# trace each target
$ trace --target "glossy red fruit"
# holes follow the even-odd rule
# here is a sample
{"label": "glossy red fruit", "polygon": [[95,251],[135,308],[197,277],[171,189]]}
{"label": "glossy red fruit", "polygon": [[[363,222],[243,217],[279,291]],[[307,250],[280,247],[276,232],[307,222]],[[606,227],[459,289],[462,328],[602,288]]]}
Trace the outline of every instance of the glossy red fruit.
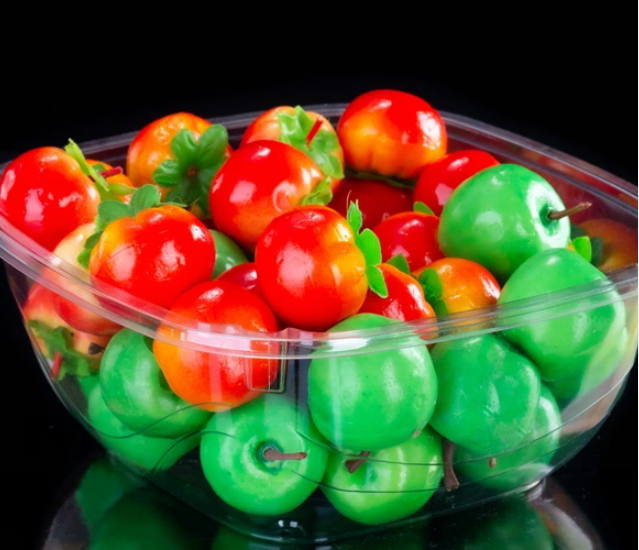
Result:
{"label": "glossy red fruit", "polygon": [[403,272],[391,265],[381,263],[380,267],[388,290],[388,296],[384,298],[369,290],[365,301],[358,313],[372,313],[401,321],[410,321],[434,317],[435,313],[432,308],[426,301],[421,285],[410,275]]}
{"label": "glossy red fruit", "polygon": [[437,239],[437,233],[440,221],[438,217],[420,212],[405,212],[389,217],[373,229],[380,241],[382,252],[382,259],[384,263],[394,256],[400,254],[406,258],[411,272],[428,265],[444,256],[439,247]]}
{"label": "glossy red fruit", "polygon": [[221,274],[216,280],[235,284],[252,292],[261,297],[262,297],[259,287],[255,262],[248,262],[233,267]]}
{"label": "glossy red fruit", "polygon": [[[159,365],[171,389],[184,400],[212,412],[220,412],[236,407],[261,395],[256,389],[267,389],[277,376],[280,361],[235,355],[208,353],[197,351],[155,340],[153,350]],[[236,285],[216,280],[197,285],[178,298],[171,309],[168,319],[187,317],[203,323],[222,325],[238,325],[244,329],[258,333],[277,331],[277,323],[271,311],[265,302],[254,294]],[[259,340],[259,334],[249,343],[250,353],[269,353],[269,343]],[[215,347],[215,333],[210,333],[210,344]],[[162,326],[158,331],[161,336],[164,331],[171,332],[170,328]]]}
{"label": "glossy red fruit", "polygon": [[340,119],[338,126],[338,135],[344,151],[346,164],[357,171],[370,172],[401,179],[417,178],[425,166],[440,159],[446,154],[447,142],[447,132],[443,121],[437,111],[421,98],[408,93],[391,90],[377,90],[363,94],[350,103]]}
{"label": "glossy red fruit", "polygon": [[13,225],[47,249],[52,251],[62,238],[79,226],[95,219],[100,198],[94,184],[82,171],[78,163],[60,148],[44,147],[32,150],[19,156],[6,167],[0,180],[0,214],[8,219]]}
{"label": "glossy red fruit", "polygon": [[390,216],[401,212],[412,211],[413,207],[413,202],[411,190],[391,186],[378,180],[351,178],[345,178],[338,189],[329,205],[344,217],[346,217],[350,203],[357,202],[363,218],[363,227],[372,229],[377,225]]}
{"label": "glossy red fruit", "polygon": [[218,229],[246,248],[252,250],[255,246],[260,236],[272,220],[301,204],[307,196],[314,192],[324,177],[317,165],[303,153],[289,145],[274,141],[256,141],[238,149],[218,172],[213,182],[210,195],[210,209],[214,223]]}
{"label": "glossy red fruit", "polygon": [[209,230],[193,215],[180,207],[169,205],[143,210],[133,218],[127,217],[116,220],[108,225],[91,254],[89,268],[91,275],[126,291],[137,297],[162,307],[169,307],[177,297],[194,285],[210,279],[215,261],[215,246]]}
{"label": "glossy red fruit", "polygon": [[485,152],[477,150],[465,150],[448,154],[440,160],[425,167],[420,176],[414,191],[414,202],[424,202],[438,217],[440,215],[443,207],[454,190],[470,177],[482,170],[500,164],[493,156]]}

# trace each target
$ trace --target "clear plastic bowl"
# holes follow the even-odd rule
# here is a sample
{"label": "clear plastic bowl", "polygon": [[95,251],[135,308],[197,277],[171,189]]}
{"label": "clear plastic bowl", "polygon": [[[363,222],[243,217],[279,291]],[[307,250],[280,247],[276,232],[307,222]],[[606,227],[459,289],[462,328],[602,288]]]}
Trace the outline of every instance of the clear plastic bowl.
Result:
{"label": "clear plastic bowl", "polygon": [[[396,463],[370,458],[363,467],[374,469],[377,475],[394,475],[399,465],[410,475],[412,469],[435,468],[442,472],[452,466],[458,473],[460,487],[448,491],[442,482],[410,491],[429,495],[427,503],[412,516],[381,525],[366,525],[346,519],[328,501],[319,489],[294,511],[274,516],[244,514],[219,499],[205,479],[200,461],[199,446],[204,430],[196,430],[173,440],[148,437],[159,424],[176,419],[166,418],[133,432],[114,422],[92,422],[87,395],[97,390],[99,376],[57,378],[54,357],[47,356],[41,340],[24,317],[37,357],[53,389],[73,415],[123,464],[199,510],[234,529],[259,538],[280,542],[317,543],[355,536],[459,510],[510,493],[530,488],[581,450],[602,425],[622,391],[637,352],[637,265],[630,266],[608,274],[608,282],[591,283],[509,304],[429,320],[372,329],[326,334],[287,329],[274,334],[250,333],[238,327],[209,325],[184,318],[165,320],[166,311],[101,282],[93,285],[88,275],[53,255],[0,218],[0,257],[5,260],[11,289],[22,311],[35,285],[42,285],[90,312],[147,336],[185,348],[231,357],[243,363],[248,386],[256,391],[277,395],[296,404],[295,429],[307,434],[307,377],[310,359],[378,354],[389,350],[469,339],[536,324],[570,322],[598,308],[622,307],[626,317],[614,336],[614,351],[606,350],[589,363],[586,376],[558,391],[561,410],[561,424],[528,443],[490,455],[445,459],[436,464]],[[601,170],[529,140],[456,115],[444,114],[449,134],[450,151],[478,147],[502,161],[523,165],[547,178],[568,205],[587,200],[593,203],[592,209],[573,218],[576,223],[592,218],[609,218],[637,228],[637,188]],[[128,145],[135,133],[84,144],[85,155],[115,165],[123,165]],[[254,382],[249,361],[255,358],[268,360],[278,367],[278,375],[267,389]],[[256,113],[214,120],[225,125],[235,146]],[[335,122],[344,108],[343,104],[309,107]],[[300,476],[295,461],[281,462],[279,467]],[[328,453],[355,456],[322,443]],[[100,346],[94,348],[93,369],[99,366]],[[368,496],[392,499],[397,490]],[[226,425],[233,432],[233,421]],[[226,432],[217,435],[234,437]]]}

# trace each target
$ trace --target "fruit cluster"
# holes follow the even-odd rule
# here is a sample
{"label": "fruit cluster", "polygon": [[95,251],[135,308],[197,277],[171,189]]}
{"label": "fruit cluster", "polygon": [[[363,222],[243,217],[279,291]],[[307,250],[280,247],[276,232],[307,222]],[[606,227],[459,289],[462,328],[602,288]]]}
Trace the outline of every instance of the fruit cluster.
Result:
{"label": "fruit cluster", "polygon": [[[281,515],[297,508],[319,487],[342,515],[364,524],[380,524],[409,516],[426,504],[443,480],[450,491],[457,485],[455,472],[501,491],[538,479],[559,445],[560,406],[600,385],[617,365],[628,343],[624,304],[607,293],[586,294],[578,312],[547,317],[428,345],[416,331],[393,341],[392,347],[358,354],[323,351],[302,368],[303,396],[268,392],[285,373],[271,352],[269,337],[288,327],[312,333],[351,331],[394,331],[396,326],[501,305],[582,285],[603,288],[608,280],[603,272],[637,262],[637,232],[609,219],[592,219],[572,228],[568,217],[590,207],[587,202],[566,206],[546,179],[522,166],[502,163],[485,151],[447,151],[447,130],[441,117],[426,101],[406,93],[379,89],[356,98],[345,110],[336,129],[324,116],[295,107],[277,107],[259,116],[247,129],[237,150],[231,149],[225,127],[183,112],[154,121],[136,136],[128,149],[126,171],[86,157],[72,140],[64,150],[48,147],[26,152],[7,166],[0,181],[0,215],[42,246],[89,276],[96,288],[126,291],[131,307],[164,307],[163,322],[153,339],[116,324],[94,294],[56,273],[32,287],[22,311],[32,334],[58,381],[71,374],[88,394],[88,419],[106,446],[140,471],[168,468],[199,444],[202,469],[216,495],[245,514]],[[248,347],[235,354],[209,353],[174,344],[171,327],[185,318],[246,336]]]}

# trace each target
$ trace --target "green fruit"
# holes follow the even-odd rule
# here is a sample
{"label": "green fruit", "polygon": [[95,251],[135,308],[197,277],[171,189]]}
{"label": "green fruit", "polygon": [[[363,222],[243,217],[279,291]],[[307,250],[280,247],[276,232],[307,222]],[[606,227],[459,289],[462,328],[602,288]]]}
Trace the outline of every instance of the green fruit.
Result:
{"label": "green fruit", "polygon": [[211,416],[208,412],[193,407],[172,392],[165,379],[152,351],[152,339],[129,329],[123,329],[111,339],[104,353],[99,374],[103,397],[108,407],[126,427],[135,432],[143,432],[144,436],[174,438],[200,430]]}
{"label": "green fruit", "polygon": [[242,250],[231,238],[216,230],[209,230],[210,233],[215,243],[215,247],[216,255],[213,273],[211,278],[214,279],[226,271],[237,265],[249,262],[246,256]]}
{"label": "green fruit", "polygon": [[185,436],[180,439],[167,439],[153,438],[135,433],[127,428],[108,408],[101,394],[101,388],[97,384],[89,396],[88,415],[89,422],[97,432],[96,436],[106,449],[114,453],[118,458],[135,470],[143,474],[147,473],[155,469],[160,470],[168,469],[178,461],[181,457],[199,444],[199,435]]}
{"label": "green fruit", "polygon": [[[309,407],[314,421],[319,431],[338,448],[358,451],[375,451],[396,446],[410,439],[415,432],[423,429],[429,421],[437,401],[438,385],[431,358],[422,340],[415,335],[393,344],[393,349],[386,351],[372,351],[364,354],[320,358],[312,360],[309,369]],[[374,314],[358,314],[337,324],[329,332],[392,326],[396,321]]]}
{"label": "green fruit", "polygon": [[395,447],[375,452],[351,474],[346,463],[354,458],[335,453],[330,455],[322,487],[323,492],[334,507],[345,516],[352,520],[369,525],[377,525],[392,522],[412,515],[425,505],[439,486],[443,476],[443,467],[442,445],[440,437],[431,430],[427,428],[416,437]]}
{"label": "green fruit", "polygon": [[440,343],[435,346],[432,355],[439,382],[439,396],[437,406],[431,420],[431,426],[452,442],[468,449],[478,456],[490,456],[518,447],[531,431],[541,391],[541,382],[535,366],[526,358],[515,351],[506,341],[489,334]]}
{"label": "green fruit", "polygon": [[[287,513],[301,505],[317,487],[325,472],[328,455],[327,444],[318,432],[306,411],[299,409],[283,396],[272,394],[266,394],[236,409],[213,415],[203,434],[201,450],[201,460],[206,478],[217,495],[228,504],[245,513],[263,515],[275,515]],[[268,455],[273,453],[302,454],[294,459],[276,459]]]}
{"label": "green fruit", "polygon": [[541,397],[537,408],[534,424],[530,433],[517,450],[494,456],[494,463],[482,456],[477,455],[463,448],[458,448],[455,457],[457,472],[474,481],[479,481],[483,486],[502,491],[506,491],[529,484],[542,478],[548,474],[548,465],[553,457],[559,445],[561,422],[561,413],[554,397],[548,388],[542,386]]}
{"label": "green fruit", "polygon": [[[576,300],[565,300],[554,306],[547,306],[518,327],[504,331],[503,336],[522,349],[538,366],[542,379],[554,383],[550,388],[560,387],[557,397],[565,398],[577,393],[590,390],[606,379],[617,366],[624,352],[627,335],[625,328],[625,308],[617,291],[612,287],[602,292],[601,288],[609,284],[607,277],[576,253],[566,249],[557,249],[542,252],[526,261],[513,275],[503,289],[498,303],[503,304],[567,289],[588,283],[597,294],[584,294]],[[576,313],[567,313],[578,308]]]}
{"label": "green fruit", "polygon": [[570,223],[568,217],[557,220],[550,219],[547,214],[565,210],[563,202],[548,182],[537,174],[519,165],[503,164],[483,170],[467,180],[454,191],[442,211],[438,237],[441,249],[445,256],[463,258],[474,261],[488,269],[503,284],[524,261],[541,251],[554,248],[565,248],[570,240]]}

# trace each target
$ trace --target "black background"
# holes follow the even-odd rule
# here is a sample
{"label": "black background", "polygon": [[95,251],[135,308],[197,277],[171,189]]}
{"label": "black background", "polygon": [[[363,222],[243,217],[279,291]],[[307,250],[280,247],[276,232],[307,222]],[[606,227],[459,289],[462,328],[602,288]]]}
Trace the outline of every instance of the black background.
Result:
{"label": "black background", "polygon": [[[83,60],[69,56],[13,59],[21,70],[10,68],[11,78],[3,81],[0,162],[40,145],[63,145],[70,136],[79,142],[138,129],[155,118],[182,109],[207,118],[269,108],[281,104],[311,104],[348,101],[364,91],[387,86],[421,95],[437,108],[462,114],[516,132],[588,161],[636,184],[636,56],[631,61],[625,52],[634,51],[636,30],[623,30],[615,14],[598,11],[586,22],[538,20],[528,28],[496,25],[468,35],[466,44],[459,45],[459,36],[431,37],[423,33],[412,36],[416,43],[408,44],[404,35],[368,35],[351,51],[322,51],[326,36],[317,44],[294,48],[303,61],[291,59],[288,51],[269,42],[248,46],[250,54],[221,54],[219,43],[212,50],[200,49],[197,61],[186,54],[177,59],[163,58],[152,44],[122,53],[123,62],[113,63],[113,56]],[[4,449],[7,502],[11,503],[7,534],[13,548],[32,548],[41,526],[54,505],[63,482],[97,445],[63,409],[37,366],[2,271],[0,275],[0,358],[5,396],[4,423],[8,444]],[[596,440],[556,476],[585,512],[611,549],[634,547],[636,521],[626,522],[626,496],[633,503],[636,443],[637,378],[635,368],[623,398]],[[630,70],[619,72],[613,62],[630,63]],[[199,47],[188,43],[182,48],[191,53]],[[628,484],[633,494],[625,495]],[[389,42],[401,48],[389,49]]]}

